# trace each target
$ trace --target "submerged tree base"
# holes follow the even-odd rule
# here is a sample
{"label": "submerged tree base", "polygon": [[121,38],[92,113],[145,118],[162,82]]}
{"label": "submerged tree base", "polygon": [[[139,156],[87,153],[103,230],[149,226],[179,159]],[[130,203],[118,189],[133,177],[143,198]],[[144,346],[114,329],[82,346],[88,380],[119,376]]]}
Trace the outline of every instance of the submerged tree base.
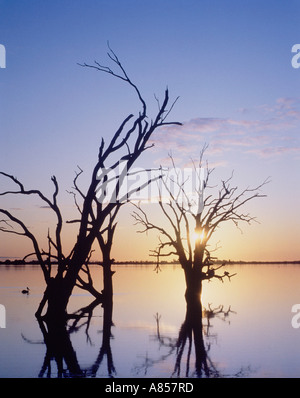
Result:
{"label": "submerged tree base", "polygon": [[[113,376],[115,372],[112,353],[110,345],[111,334],[113,306],[113,302],[108,300],[104,303],[96,299],[91,303],[72,314],[65,314],[65,317],[54,317],[48,314],[38,317],[38,322],[43,335],[46,351],[43,364],[38,376],[41,377],[54,377],[52,363],[55,362],[57,369],[57,377],[79,378],[88,377],[95,377],[98,370],[103,361],[107,358],[107,369],[109,376]],[[76,353],[71,343],[70,335],[77,332],[83,327],[88,340],[89,338],[89,329],[94,309],[102,303],[103,313],[102,342],[98,355],[93,365],[87,368],[82,368],[78,361]]]}

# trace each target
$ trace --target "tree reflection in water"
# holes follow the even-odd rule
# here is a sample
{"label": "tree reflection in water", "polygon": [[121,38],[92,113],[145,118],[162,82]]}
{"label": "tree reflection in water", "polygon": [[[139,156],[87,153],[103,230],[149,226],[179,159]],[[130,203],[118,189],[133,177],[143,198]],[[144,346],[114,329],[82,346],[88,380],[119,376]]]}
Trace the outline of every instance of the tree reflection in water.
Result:
{"label": "tree reflection in water", "polygon": [[[203,308],[200,299],[187,302],[185,318],[180,328],[176,338],[161,334],[160,326],[160,316],[156,313],[156,333],[153,339],[158,342],[160,348],[167,348],[166,353],[155,359],[148,357],[144,358],[143,363],[133,369],[133,374],[146,376],[151,367],[175,356],[175,364],[170,377],[237,377],[245,376],[251,369],[242,369],[231,375],[223,375],[208,354],[217,336],[211,333],[212,320],[217,317],[228,323],[230,315],[234,313],[230,307],[226,310],[221,306],[214,308],[209,304],[207,308]],[[70,335],[81,330],[85,331],[87,343],[91,343],[89,332],[90,325],[93,313],[99,302],[95,301],[73,314],[69,315],[69,322],[63,323],[59,321],[50,321],[45,318],[39,319],[39,325],[43,335],[43,342],[38,342],[46,345],[46,351],[42,367],[38,375],[40,377],[57,377],[61,378],[96,377],[101,365],[105,366],[109,378],[117,375],[110,343],[113,337],[111,331],[112,325],[113,301],[102,304],[103,312],[102,342],[97,357],[91,366],[83,369],[79,364],[76,353],[71,343]],[[32,344],[37,343],[28,340],[23,335],[23,339]],[[57,373],[52,369],[56,364]],[[195,361],[194,368],[191,362]]]}
{"label": "tree reflection in water", "polygon": [[[190,374],[190,367],[192,347],[194,342],[195,360],[195,377],[219,377],[221,376],[220,372],[210,358],[208,354],[211,347],[210,337],[212,337],[209,330],[211,326],[210,322],[213,317],[224,313],[222,306],[215,309],[210,308],[203,311],[200,299],[187,303],[186,316],[184,321],[180,329],[176,345],[177,355],[173,375],[180,376],[181,372],[181,364],[186,345],[187,347],[187,352],[185,376],[188,377]],[[204,314],[207,320],[206,330],[204,332],[203,318]],[[207,344],[205,344],[204,335],[207,339]]]}
{"label": "tree reflection in water", "polygon": [[[110,343],[112,337],[111,328],[113,325],[112,319],[113,305],[112,301],[107,301],[102,304],[103,312],[102,343],[97,357],[92,366],[84,369],[81,368],[71,342],[70,335],[84,328],[88,344],[91,343],[89,335],[89,329],[94,310],[99,305],[99,301],[95,300],[94,302],[72,314],[68,315],[69,322],[63,322],[59,319],[56,321],[52,319],[42,318],[38,319],[39,326],[43,335],[43,342],[34,342],[22,336],[25,341],[32,344],[42,343],[46,345],[46,351],[42,367],[37,377],[49,377],[68,378],[95,377],[99,368],[106,360],[107,373],[109,377],[113,377],[116,373]],[[53,363],[56,365],[57,373],[51,368]]]}
{"label": "tree reflection in water", "polygon": [[[203,308],[200,300],[187,301],[186,314],[185,318],[180,328],[177,339],[162,334],[160,330],[160,317],[157,312],[155,316],[156,322],[156,333],[154,337],[161,347],[167,348],[167,353],[156,359],[145,358],[143,364],[135,368],[136,372],[140,373],[142,369],[145,376],[149,368],[157,363],[161,363],[167,358],[175,355],[175,362],[174,369],[171,376],[174,377],[220,377],[228,377],[229,375],[222,374],[210,357],[209,352],[212,346],[212,342],[217,336],[211,333],[212,319],[217,317],[228,323],[230,314],[235,313],[230,307],[225,311],[223,306],[219,306],[213,309],[209,303],[208,308]],[[250,370],[250,368],[243,368],[229,377],[241,377],[246,375]],[[191,364],[193,356],[195,359],[195,365],[193,370]]]}

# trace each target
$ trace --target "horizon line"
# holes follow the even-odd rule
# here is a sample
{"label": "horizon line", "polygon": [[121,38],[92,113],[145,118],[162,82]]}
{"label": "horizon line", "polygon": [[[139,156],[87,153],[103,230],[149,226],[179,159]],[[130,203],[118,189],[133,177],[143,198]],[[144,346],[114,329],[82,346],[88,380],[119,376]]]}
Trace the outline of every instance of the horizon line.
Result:
{"label": "horizon line", "polygon": [[[222,260],[218,259],[213,263],[216,264],[224,263],[224,265],[237,264],[300,264],[300,260],[229,260],[224,259]],[[164,260],[159,262],[152,260],[114,260],[111,265],[128,265],[133,264],[156,265],[171,265],[180,264],[179,260]],[[12,257],[0,257],[0,259],[5,259],[0,261],[0,265],[39,265],[38,260],[32,260],[26,261],[20,258]],[[102,265],[102,261],[92,261],[88,264],[93,265]],[[54,260],[53,265],[58,264]]]}

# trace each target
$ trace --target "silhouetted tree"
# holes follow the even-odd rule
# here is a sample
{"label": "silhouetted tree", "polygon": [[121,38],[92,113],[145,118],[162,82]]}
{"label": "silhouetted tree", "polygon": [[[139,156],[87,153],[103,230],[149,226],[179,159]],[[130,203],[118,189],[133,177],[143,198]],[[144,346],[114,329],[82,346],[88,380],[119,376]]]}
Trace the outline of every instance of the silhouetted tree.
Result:
{"label": "silhouetted tree", "polygon": [[[167,118],[176,100],[169,106],[169,91],[165,90],[163,101],[152,120],[148,116],[146,103],[137,87],[130,79],[115,53],[109,48],[108,57],[118,69],[115,73],[110,67],[104,66],[97,62],[93,65],[83,65],[111,75],[121,80],[130,86],[137,95],[141,108],[137,116],[130,114],[123,121],[107,145],[102,138],[96,163],[91,176],[89,187],[85,193],[78,187],[78,178],[82,173],[81,169],[75,174],[73,194],[80,216],[70,222],[79,224],[77,239],[70,253],[66,254],[63,250],[62,236],[63,218],[58,202],[59,185],[55,175],[51,179],[55,189],[50,199],[39,190],[25,188],[24,184],[15,177],[4,172],[0,174],[15,185],[15,189],[1,192],[0,196],[15,195],[37,196],[55,215],[57,221],[54,237],[48,231],[48,249],[42,249],[39,243],[38,237],[34,235],[21,219],[17,217],[9,211],[1,208],[0,213],[7,217],[1,221],[2,225],[0,231],[25,236],[30,239],[33,245],[35,255],[42,269],[46,285],[46,289],[36,315],[41,316],[44,307],[47,303],[47,311],[46,315],[54,320],[65,319],[68,301],[76,284],[87,290],[100,301],[107,297],[111,299],[112,291],[111,251],[116,224],[116,217],[121,206],[129,201],[133,192],[129,190],[124,194],[121,189],[126,180],[130,175],[130,171],[133,165],[143,152],[152,146],[148,142],[152,134],[157,128],[170,124],[181,124],[176,122],[167,122]],[[102,293],[98,292],[93,283],[89,269],[89,261],[94,240],[98,240],[103,257],[104,288]],[[84,270],[87,276],[84,280],[79,274],[80,270]],[[147,180],[140,188],[151,182]],[[56,270],[51,266],[57,264]],[[81,203],[77,200],[79,194]]]}
{"label": "silhouetted tree", "polygon": [[226,181],[222,181],[220,186],[215,194],[210,191],[216,187],[209,187],[209,179],[213,170],[203,165],[203,156],[207,146],[204,146],[201,152],[199,164],[194,166],[196,181],[194,192],[190,192],[191,185],[187,178],[183,179],[181,174],[176,168],[172,157],[173,167],[173,177],[166,177],[162,179],[163,185],[159,192],[158,206],[164,219],[167,223],[168,227],[151,220],[149,215],[138,205],[134,204],[137,210],[132,213],[137,224],[142,226],[141,232],[146,232],[151,230],[158,231],[160,235],[159,247],[151,252],[157,257],[158,266],[161,256],[177,255],[184,272],[186,284],[186,291],[185,295],[187,300],[200,297],[202,287],[202,281],[217,278],[222,281],[225,277],[229,279],[233,276],[226,270],[222,275],[219,270],[226,264],[216,265],[209,246],[209,241],[215,232],[223,223],[231,221],[238,227],[241,222],[249,223],[256,219],[242,210],[246,203],[256,198],[265,197],[259,190],[269,181],[266,181],[254,188],[247,188],[241,191],[235,186],[231,186],[232,175]]}

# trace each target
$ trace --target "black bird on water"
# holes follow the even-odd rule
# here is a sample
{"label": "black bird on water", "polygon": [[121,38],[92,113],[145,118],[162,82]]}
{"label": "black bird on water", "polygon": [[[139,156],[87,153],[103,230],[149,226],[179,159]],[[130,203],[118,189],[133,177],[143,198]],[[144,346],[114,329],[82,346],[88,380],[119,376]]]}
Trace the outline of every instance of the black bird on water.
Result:
{"label": "black bird on water", "polygon": [[22,293],[25,294],[29,294],[29,290],[31,290],[27,287],[26,289],[22,290]]}

